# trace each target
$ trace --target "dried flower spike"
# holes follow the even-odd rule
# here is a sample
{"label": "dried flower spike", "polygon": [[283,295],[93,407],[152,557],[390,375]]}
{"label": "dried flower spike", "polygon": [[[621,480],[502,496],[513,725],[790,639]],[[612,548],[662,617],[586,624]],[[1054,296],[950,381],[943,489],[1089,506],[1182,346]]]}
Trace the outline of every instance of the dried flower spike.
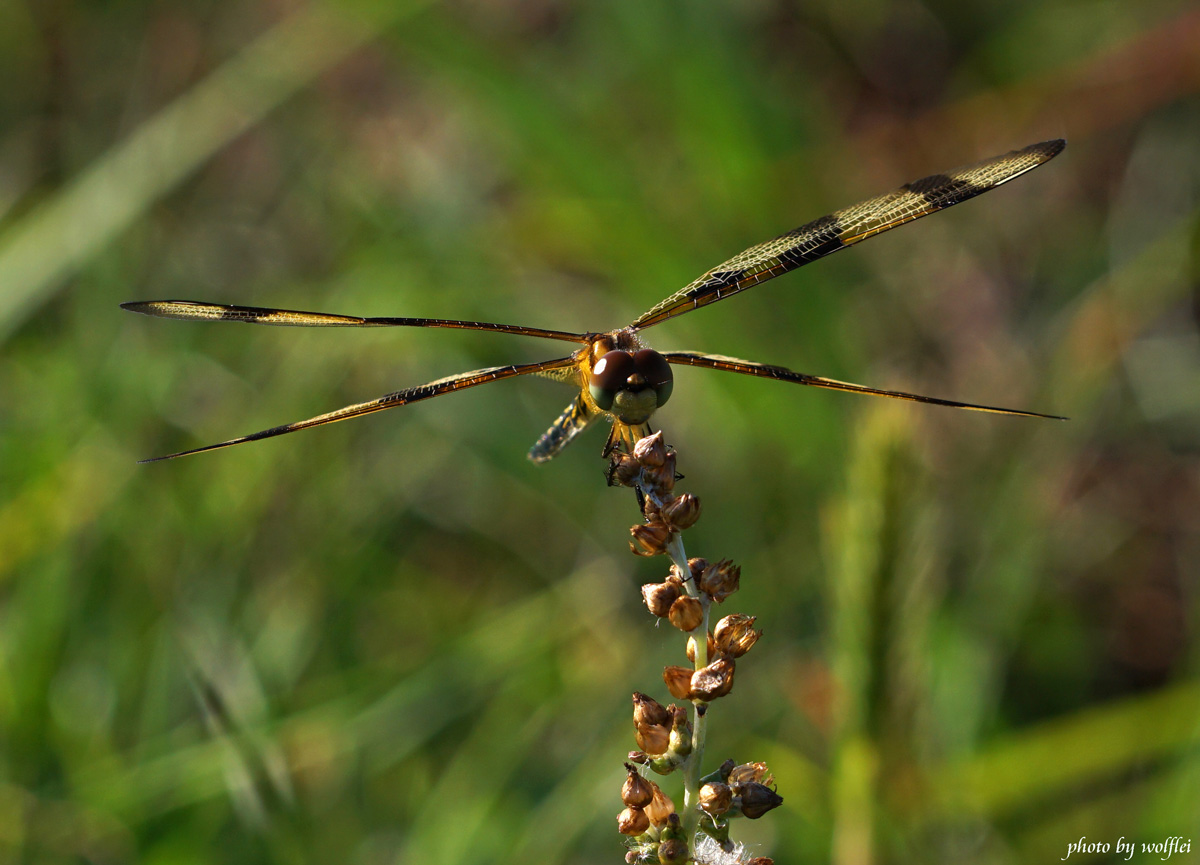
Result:
{"label": "dried flower spike", "polygon": [[692,668],[672,665],[665,668],[663,674],[663,678],[668,690],[675,699],[686,700],[691,699],[691,679],[694,672]]}
{"label": "dried flower spike", "polygon": [[733,792],[729,785],[718,781],[706,783],[700,788],[699,797],[699,807],[711,816],[719,816],[729,810],[733,801]]}
{"label": "dried flower spike", "polygon": [[752,762],[738,765],[731,768],[727,775],[729,784],[735,786],[757,782],[765,783],[769,785],[773,783],[773,778],[766,763],[762,762]]}
{"label": "dried flower spike", "polygon": [[701,574],[698,581],[698,588],[718,603],[723,602],[728,596],[737,591],[740,583],[741,567],[733,564],[732,560],[723,560],[715,564],[708,566]]}
{"label": "dried flower spike", "polygon": [[623,835],[634,836],[641,835],[650,828],[650,820],[643,808],[627,807],[618,814],[618,829]]}
{"label": "dried flower spike", "polygon": [[669,452],[661,465],[654,467],[645,467],[642,473],[640,483],[646,492],[663,498],[670,494],[674,487],[676,479],[676,457],[674,452]]}
{"label": "dried flower spike", "polygon": [[633,719],[635,726],[647,725],[666,726],[670,724],[671,720],[670,712],[656,700],[641,692],[634,692],[632,696],[633,706]]}
{"label": "dried flower spike", "polygon": [[717,651],[734,658],[741,657],[756,643],[762,632],[753,630],[753,625],[757,617],[740,614],[732,614],[722,618],[714,628],[713,635]]}
{"label": "dried flower spike", "polygon": [[650,583],[642,586],[642,593],[644,602],[648,610],[654,615],[660,618],[666,617],[672,605],[680,596],[681,588],[677,582],[668,581],[661,583]]}
{"label": "dried flower spike", "polygon": [[650,782],[643,778],[632,764],[626,763],[627,777],[622,787],[622,800],[625,805],[632,808],[645,808],[653,799],[653,788]]}
{"label": "dried flower spike", "polygon": [[633,539],[630,543],[630,549],[636,555],[648,557],[664,553],[671,539],[671,530],[660,521],[632,526],[630,532]]}
{"label": "dried flower spike", "polygon": [[727,695],[732,690],[734,679],[735,664],[733,660],[728,658],[719,658],[692,675],[692,693],[694,698],[706,701],[710,701]]}
{"label": "dried flower spike", "polygon": [[651,435],[641,438],[635,445],[633,449],[633,458],[643,466],[649,468],[663,467],[667,458],[668,450],[663,439],[662,431],[658,431]]}
{"label": "dried flower spike", "polygon": [[783,798],[773,790],[765,785],[757,782],[749,783],[740,787],[741,811],[744,816],[751,819],[756,819],[782,804]]}
{"label": "dried flower spike", "polygon": [[635,740],[638,745],[646,754],[654,756],[663,754],[668,750],[670,739],[670,728],[665,726],[652,726],[648,725],[635,728]]}
{"label": "dried flower spike", "polygon": [[678,530],[688,529],[698,521],[701,513],[700,499],[691,493],[684,493],[661,507],[660,511],[663,522],[673,529]]}
{"label": "dried flower spike", "polygon": [[673,626],[684,632],[689,632],[695,629],[702,623],[704,616],[704,607],[699,599],[685,595],[676,599],[672,604],[668,612],[668,619]]}
{"label": "dried flower spike", "polygon": [[645,809],[652,825],[661,827],[669,823],[674,815],[678,821],[675,805],[669,797],[664,794],[658,785],[650,782],[653,788],[653,800]]}

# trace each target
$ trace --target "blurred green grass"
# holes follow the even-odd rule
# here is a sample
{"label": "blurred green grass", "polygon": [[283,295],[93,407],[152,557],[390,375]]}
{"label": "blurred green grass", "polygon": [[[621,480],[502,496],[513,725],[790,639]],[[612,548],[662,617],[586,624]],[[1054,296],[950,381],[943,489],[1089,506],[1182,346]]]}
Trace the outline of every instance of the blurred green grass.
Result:
{"label": "blurred green grass", "polygon": [[1071,415],[1063,425],[894,405],[685,369],[660,420],[705,511],[688,551],[741,562],[744,588],[726,607],[758,615],[767,635],[741,667],[735,699],[713,709],[710,754],[770,761],[786,805],[740,832],[779,862],[1045,861],[1079,837],[1155,841],[1197,826],[1197,338],[1199,17],[1183,3],[745,4],[159,4],[0,6],[0,485],[0,862],[612,862],[622,855],[613,827],[632,689],[654,690],[662,664],[679,662],[680,641],[647,620],[636,587],[663,571],[624,552],[632,502],[604,486],[595,433],[543,468],[523,455],[570,396],[549,381],[515,380],[356,422],[168,464],[135,467],[133,460],[288,421],[467,368],[550,356],[545,346],[485,334],[286,331],[154,322],[121,313],[120,300],[177,297],[377,315],[456,317],[598,331],[621,324],[738,249],[903,181],[1060,134],[1071,142],[1063,157],[1013,186],[651,332],[656,347],[708,349],[864,383]]}

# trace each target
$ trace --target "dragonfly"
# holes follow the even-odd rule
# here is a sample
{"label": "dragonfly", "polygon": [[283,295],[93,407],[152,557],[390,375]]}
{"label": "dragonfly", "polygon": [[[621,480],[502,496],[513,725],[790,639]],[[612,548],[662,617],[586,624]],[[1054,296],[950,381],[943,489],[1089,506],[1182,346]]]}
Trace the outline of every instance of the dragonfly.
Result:
{"label": "dragonfly", "polygon": [[577,390],[572,401],[527,453],[532,462],[543,463],[555,457],[585,429],[601,418],[612,424],[603,452],[607,456],[620,447],[629,450],[637,440],[651,433],[649,419],[671,398],[674,366],[689,366],[731,372],[801,385],[1004,415],[1064,419],[1056,415],[963,402],[867,386],[796,372],[785,367],[694,351],[657,351],[645,345],[641,332],[679,316],[715,303],[879,234],[987,192],[1049,161],[1065,149],[1064,139],[1041,142],[949,172],[930,175],[892,191],[822,217],[748,249],[717,266],[651,308],[626,327],[604,332],[576,333],[516,325],[446,319],[356,316],[179,300],[136,301],[120,304],[125,310],[167,319],[239,322],[258,325],[300,327],[406,327],[443,328],[504,333],[570,343],[579,346],[569,354],[547,360],[493,367],[460,373],[305,419],[220,442],[141,461],[156,462],[266,439],[398,407],[509,378],[537,374],[572,386]]}

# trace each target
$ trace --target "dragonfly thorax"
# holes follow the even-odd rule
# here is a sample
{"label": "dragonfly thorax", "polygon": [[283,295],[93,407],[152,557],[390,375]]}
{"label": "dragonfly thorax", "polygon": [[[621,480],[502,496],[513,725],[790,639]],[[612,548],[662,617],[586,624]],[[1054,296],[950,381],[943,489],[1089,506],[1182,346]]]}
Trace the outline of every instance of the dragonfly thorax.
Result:
{"label": "dragonfly thorax", "polygon": [[651,349],[643,349],[636,351],[612,350],[603,355],[592,368],[588,391],[598,407],[613,414],[620,421],[627,424],[642,424],[669,399],[673,385],[673,375],[667,360],[659,353]]}

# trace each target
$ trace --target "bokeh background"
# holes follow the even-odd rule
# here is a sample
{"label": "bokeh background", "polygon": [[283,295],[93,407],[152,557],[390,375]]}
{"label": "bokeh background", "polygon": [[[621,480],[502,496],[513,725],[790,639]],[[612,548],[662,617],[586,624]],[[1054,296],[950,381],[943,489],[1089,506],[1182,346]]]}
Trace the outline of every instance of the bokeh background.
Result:
{"label": "bokeh background", "polygon": [[709,759],[767,760],[786,804],[734,833],[780,863],[1057,862],[1075,840],[1157,842],[1176,835],[1200,844],[1200,688],[1196,636],[1200,547],[1200,11],[1179,0],[1035,0],[569,4],[552,0],[353,3],[38,0],[0,6],[0,862],[43,863],[609,863],[623,860],[615,825],[632,689],[666,698],[659,670],[682,659],[682,639],[643,610],[637,586],[664,576],[666,564],[629,555],[632,496],[605,486],[596,430],[546,467],[523,455],[571,396],[554,381],[520,378],[357,421],[185,460],[139,467],[135,459],[221,440],[464,370],[558,355],[562,346],[522,338],[444,331],[305,331],[156,321],[120,311],[125,299],[186,298],[350,313],[480,319],[579,331],[615,328],[739,249],[900,183],[1050,137],[1069,139],[1064,155],[1008,187],[649,332],[655,346],[727,353],[872,385],[1069,415],[1070,423],[998,417],[825,392],[714,372],[679,370],[673,402],[657,417],[705,511],[688,551],[743,564],[743,589],[724,608],[758,615],[766,636],[739,667],[737,689],[711,711]]}

